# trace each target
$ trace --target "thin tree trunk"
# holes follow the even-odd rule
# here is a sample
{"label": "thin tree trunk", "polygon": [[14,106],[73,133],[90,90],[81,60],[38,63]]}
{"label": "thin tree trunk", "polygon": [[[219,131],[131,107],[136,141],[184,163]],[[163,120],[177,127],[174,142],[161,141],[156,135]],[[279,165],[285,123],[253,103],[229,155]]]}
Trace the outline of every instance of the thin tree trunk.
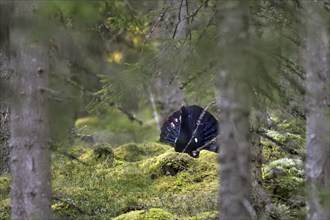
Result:
{"label": "thin tree trunk", "polygon": [[9,110],[8,106],[1,103],[0,104],[0,175],[4,173],[8,173],[9,171],[9,136],[10,138],[9,129]]}
{"label": "thin tree trunk", "polygon": [[220,79],[220,119],[221,125],[219,141],[220,150],[219,154],[220,172],[220,219],[227,220],[250,219],[255,218],[255,212],[250,202],[251,190],[250,163],[250,123],[249,121],[251,100],[249,81],[250,74],[247,59],[247,54],[244,48],[249,43],[248,34],[248,3],[239,1],[225,1],[220,5],[221,15],[219,26],[219,50],[222,59],[228,61],[223,63],[223,69],[219,71]]}
{"label": "thin tree trunk", "polygon": [[257,115],[256,118],[253,120],[251,132],[251,182],[252,186],[251,201],[256,214],[256,219],[261,220],[267,219],[266,209],[266,205],[271,202],[269,197],[264,188],[262,180],[262,148],[260,135],[258,133],[259,128],[260,130],[261,124],[260,120]]}
{"label": "thin tree trunk", "polygon": [[[159,111],[160,121],[162,122],[172,113],[180,108],[183,102],[184,96],[183,92],[180,88],[177,77],[179,70],[179,68],[176,64],[172,67],[166,66],[167,69],[161,71],[161,72],[156,75],[153,92],[155,90],[155,100],[159,107]],[[162,31],[158,36],[164,38],[171,38],[180,40],[185,38],[188,32],[188,20],[184,19],[187,15],[187,9],[186,0],[166,0],[164,4],[170,8],[167,11],[164,15],[164,20],[161,24],[161,29],[166,31]],[[168,44],[162,49],[167,51]],[[169,59],[166,56],[165,59]],[[176,48],[172,48],[173,50]],[[160,68],[164,69],[164,67]]]}
{"label": "thin tree trunk", "polygon": [[[50,163],[50,153],[48,123],[47,101],[44,93],[47,86],[49,68],[47,47],[44,41],[37,37],[43,33],[30,33],[36,28],[37,18],[32,12],[37,3],[30,1],[20,1],[15,3],[15,7],[10,34],[11,63],[13,70],[11,81],[12,100],[11,105],[11,135],[10,142],[11,146],[10,159],[10,167],[12,176],[11,197],[11,219],[51,219],[51,186]],[[33,35],[34,39],[30,39]]]}
{"label": "thin tree trunk", "polygon": [[[326,219],[330,219],[330,208],[326,207],[327,201],[330,201],[329,195],[330,183],[330,140],[329,136],[330,132],[330,96],[329,41],[329,17],[322,17],[322,6],[315,2],[303,2],[307,12],[304,16],[306,19],[307,31],[306,48],[301,52],[304,59],[304,64],[307,75],[306,80],[306,86],[307,96],[306,104],[307,138],[306,179],[309,186],[307,200],[307,213],[308,219],[315,220]],[[325,198],[321,198],[321,194],[326,195]]]}
{"label": "thin tree trunk", "polygon": [[9,2],[2,2],[1,0],[0,5],[0,175],[4,173],[9,171],[9,147],[8,142],[10,134],[9,133],[9,111],[8,98],[9,66],[9,20],[10,6]]}

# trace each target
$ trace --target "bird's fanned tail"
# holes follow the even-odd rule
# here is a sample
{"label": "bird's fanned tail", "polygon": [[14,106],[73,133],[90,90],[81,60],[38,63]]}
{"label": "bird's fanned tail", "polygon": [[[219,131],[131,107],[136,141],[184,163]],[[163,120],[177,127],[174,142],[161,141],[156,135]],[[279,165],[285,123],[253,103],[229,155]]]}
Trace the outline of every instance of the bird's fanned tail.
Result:
{"label": "bird's fanned tail", "polygon": [[182,107],[180,111],[174,112],[163,125],[161,131],[160,137],[160,141],[170,144],[174,146],[176,151],[185,152],[189,154],[194,157],[198,157],[199,151],[204,149],[216,152],[219,150],[215,143],[215,140],[218,134],[218,122],[209,112],[202,108],[196,105],[192,106]]}

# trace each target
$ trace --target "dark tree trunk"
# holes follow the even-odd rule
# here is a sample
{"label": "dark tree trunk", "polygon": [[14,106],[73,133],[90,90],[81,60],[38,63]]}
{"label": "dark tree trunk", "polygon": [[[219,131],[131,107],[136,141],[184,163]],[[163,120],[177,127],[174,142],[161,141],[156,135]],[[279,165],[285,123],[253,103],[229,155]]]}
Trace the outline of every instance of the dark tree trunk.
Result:
{"label": "dark tree trunk", "polygon": [[[38,39],[43,33],[31,33],[32,30],[36,32],[36,26],[39,21],[33,11],[37,4],[32,1],[16,1],[14,6],[13,23],[11,26],[10,35],[11,63],[13,71],[11,79],[11,133],[10,144],[11,148],[10,157],[10,167],[12,176],[11,197],[11,219],[50,219],[51,215],[51,186],[50,163],[50,155],[47,101],[44,94],[47,89],[48,76],[49,70],[47,45],[44,40]],[[30,39],[33,35],[34,39]]]}
{"label": "dark tree trunk", "polygon": [[9,133],[9,107],[8,100],[9,70],[9,20],[10,6],[9,2],[5,2],[1,1],[0,4],[0,175],[4,173],[9,171],[9,147],[8,142],[10,134]]}
{"label": "dark tree trunk", "polygon": [[[330,210],[326,205],[330,200],[329,196],[330,182],[330,140],[329,136],[330,132],[330,96],[329,41],[329,17],[321,14],[323,6],[319,3],[306,1],[304,4],[306,11],[304,15],[307,29],[307,36],[305,48],[302,52],[302,56],[304,59],[304,64],[307,76],[306,79],[306,89],[307,93],[306,102],[307,140],[306,175],[308,186],[309,186],[307,200],[307,211],[308,219],[313,220],[326,219],[330,219]],[[322,194],[327,196],[320,197]]]}

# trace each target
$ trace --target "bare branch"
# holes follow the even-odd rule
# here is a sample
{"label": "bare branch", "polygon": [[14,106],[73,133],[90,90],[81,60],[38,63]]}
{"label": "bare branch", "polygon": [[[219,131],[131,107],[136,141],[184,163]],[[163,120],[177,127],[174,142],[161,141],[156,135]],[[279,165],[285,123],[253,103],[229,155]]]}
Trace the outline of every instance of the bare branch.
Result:
{"label": "bare branch", "polygon": [[166,13],[167,13],[171,6],[174,0],[171,0],[171,1],[167,6],[163,12],[160,16],[156,23],[154,25],[151,29],[149,33],[147,34],[142,46],[141,53],[142,55],[145,46],[147,42],[160,22],[164,17]]}

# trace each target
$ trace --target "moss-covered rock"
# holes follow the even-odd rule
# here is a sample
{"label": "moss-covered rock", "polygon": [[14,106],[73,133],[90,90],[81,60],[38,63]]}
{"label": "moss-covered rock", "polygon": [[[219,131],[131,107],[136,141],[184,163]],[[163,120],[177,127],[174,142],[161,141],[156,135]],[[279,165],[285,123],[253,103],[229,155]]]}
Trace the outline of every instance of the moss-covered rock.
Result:
{"label": "moss-covered rock", "polygon": [[123,214],[115,218],[115,220],[156,220],[154,219],[161,220],[173,220],[175,219],[173,215],[170,213],[160,208],[151,208],[151,209],[147,211],[143,210],[138,210]]}

